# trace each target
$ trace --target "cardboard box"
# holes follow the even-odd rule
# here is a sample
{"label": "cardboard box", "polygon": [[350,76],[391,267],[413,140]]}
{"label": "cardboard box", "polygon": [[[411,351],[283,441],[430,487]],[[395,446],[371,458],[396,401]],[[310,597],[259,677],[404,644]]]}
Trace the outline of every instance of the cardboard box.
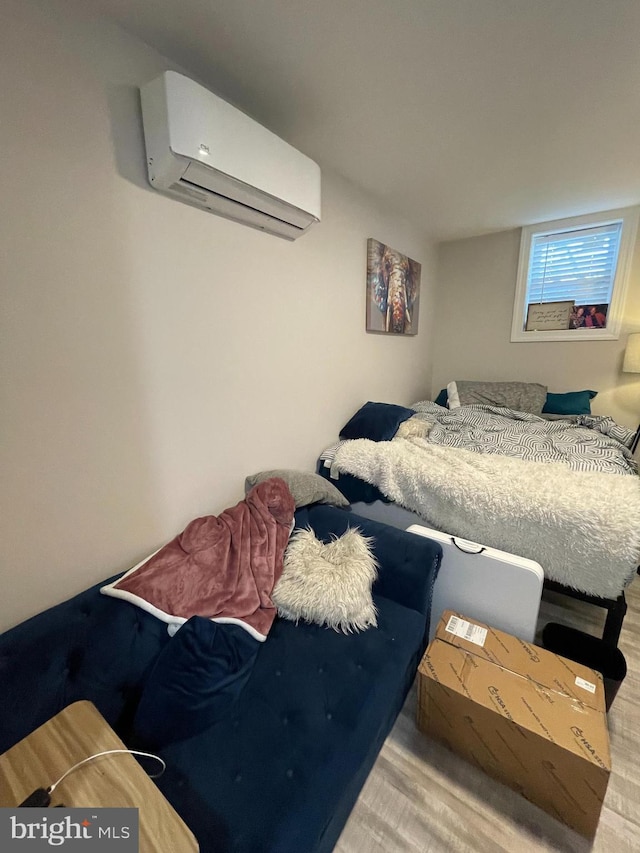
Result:
{"label": "cardboard box", "polygon": [[599,673],[452,611],[445,612],[419,666],[418,727],[588,838],[594,836],[608,783],[611,765],[603,683]]}

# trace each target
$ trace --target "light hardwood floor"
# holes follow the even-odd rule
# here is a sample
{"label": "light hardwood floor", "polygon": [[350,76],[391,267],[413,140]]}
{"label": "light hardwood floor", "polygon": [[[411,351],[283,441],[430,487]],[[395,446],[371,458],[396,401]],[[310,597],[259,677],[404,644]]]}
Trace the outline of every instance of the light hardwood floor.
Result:
{"label": "light hardwood floor", "polygon": [[[628,673],[608,715],[611,742],[612,772],[596,838],[591,843],[529,802],[419,732],[415,724],[416,698],[415,685],[381,752],[336,847],[336,853],[398,853],[403,850],[418,853],[501,853],[539,853],[556,850],[565,853],[640,853],[640,578],[635,579],[626,595],[629,607],[619,645],[627,659]],[[605,613],[599,608],[558,595],[545,593],[538,623],[539,632],[547,622],[556,621],[600,635]]]}

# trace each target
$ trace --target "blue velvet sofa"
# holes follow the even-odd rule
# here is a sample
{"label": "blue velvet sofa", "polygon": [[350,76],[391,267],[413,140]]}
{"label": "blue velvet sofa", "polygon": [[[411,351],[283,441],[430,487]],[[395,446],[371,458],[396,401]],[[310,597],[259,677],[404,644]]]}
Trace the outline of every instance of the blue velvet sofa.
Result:
{"label": "blue velvet sofa", "polygon": [[[349,511],[319,504],[296,512],[297,526],[311,525],[320,539],[342,534],[350,523],[374,538],[380,572],[373,591],[378,613],[378,627],[347,636],[315,625],[276,619],[266,642],[261,644],[246,683],[225,715],[206,728],[156,746],[168,766],[157,784],[197,837],[202,853],[309,853],[332,850],[381,747],[408,693],[428,636],[431,595],[441,556],[439,544],[356,516]],[[0,753],[66,706],[79,699],[91,700],[129,746],[141,745],[135,727],[136,709],[154,663],[170,639],[165,624],[133,605],[99,594],[100,584],[0,635]]]}

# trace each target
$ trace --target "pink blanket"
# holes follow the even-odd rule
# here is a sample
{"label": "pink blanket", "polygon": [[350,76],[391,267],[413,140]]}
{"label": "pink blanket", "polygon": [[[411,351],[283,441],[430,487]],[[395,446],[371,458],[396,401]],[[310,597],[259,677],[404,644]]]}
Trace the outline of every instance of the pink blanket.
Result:
{"label": "pink blanket", "polygon": [[295,503],[287,486],[281,478],[271,478],[255,486],[241,502],[217,516],[208,516],[193,520],[183,532],[140,566],[133,569],[118,581],[103,588],[101,592],[130,601],[167,622],[182,623],[195,614],[218,621],[240,624],[259,640],[265,640],[275,616],[271,593],[282,572],[283,558],[292,525]]}

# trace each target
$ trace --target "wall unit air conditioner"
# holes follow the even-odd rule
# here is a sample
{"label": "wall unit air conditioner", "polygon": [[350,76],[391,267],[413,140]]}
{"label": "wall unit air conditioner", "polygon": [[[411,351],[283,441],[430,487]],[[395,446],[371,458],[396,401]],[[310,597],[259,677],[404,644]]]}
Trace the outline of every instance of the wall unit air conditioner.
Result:
{"label": "wall unit air conditioner", "polygon": [[149,181],[156,189],[190,204],[275,235],[294,240],[320,219],[320,170],[317,164],[246,115],[189,78],[172,71],[167,71],[140,89]]}

